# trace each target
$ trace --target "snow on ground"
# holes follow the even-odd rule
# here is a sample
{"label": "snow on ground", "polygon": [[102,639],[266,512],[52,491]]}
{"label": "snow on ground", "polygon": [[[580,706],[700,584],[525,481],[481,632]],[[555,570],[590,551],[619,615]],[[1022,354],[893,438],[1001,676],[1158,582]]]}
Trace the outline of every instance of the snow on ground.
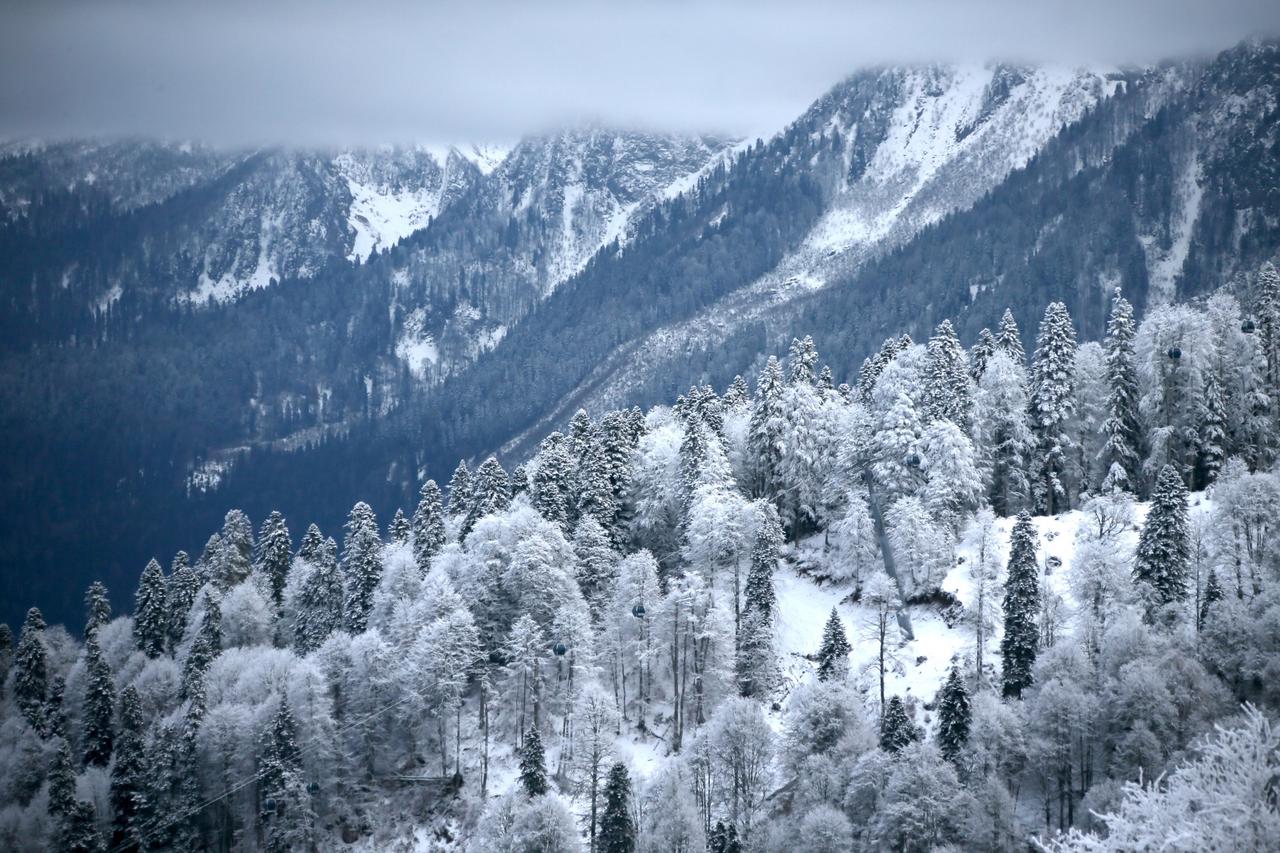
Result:
{"label": "snow on ground", "polygon": [[438,214],[440,202],[440,188],[435,186],[409,189],[395,189],[364,183],[348,178],[347,181],[352,197],[348,221],[355,233],[352,249],[348,256],[349,260],[366,261],[373,252],[393,246],[404,238],[427,225],[429,220]]}

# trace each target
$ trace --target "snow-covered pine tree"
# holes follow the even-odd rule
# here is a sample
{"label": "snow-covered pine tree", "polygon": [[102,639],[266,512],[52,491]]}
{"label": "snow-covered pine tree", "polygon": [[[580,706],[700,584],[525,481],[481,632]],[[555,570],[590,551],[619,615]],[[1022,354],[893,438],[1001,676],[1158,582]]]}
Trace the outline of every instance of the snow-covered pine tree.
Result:
{"label": "snow-covered pine tree", "polygon": [[819,373],[815,385],[821,392],[835,392],[834,375],[830,365],[824,365]]}
{"label": "snow-covered pine tree", "polygon": [[852,650],[842,621],[837,610],[834,606],[824,627],[822,641],[818,654],[817,678],[821,681],[842,681],[847,674],[849,666],[849,655]]}
{"label": "snow-covered pine tree", "polygon": [[1003,692],[1005,696],[1019,697],[1032,682],[1032,670],[1038,653],[1039,631],[1040,592],[1036,551],[1036,532],[1029,513],[1023,511],[1018,517],[1011,532],[1009,557],[1003,606],[1005,628],[1001,643]]}
{"label": "snow-covered pine tree", "polygon": [[258,538],[256,567],[269,581],[272,599],[278,613],[283,602],[283,593],[292,561],[292,541],[283,515],[278,511],[272,511],[262,524]]}
{"label": "snow-covered pine tree", "polygon": [[86,591],[84,600],[86,615],[85,635],[86,637],[108,622],[111,616],[111,607],[107,590],[104,584],[99,581],[94,581]]}
{"label": "snow-covered pine tree", "polygon": [[900,697],[895,695],[888,701],[881,721],[879,745],[884,751],[895,754],[920,738],[920,732],[907,715],[905,706]]}
{"label": "snow-covered pine tree", "polygon": [[618,762],[610,768],[605,787],[605,806],[601,819],[599,837],[597,850],[601,853],[634,853],[637,846],[636,828],[632,819],[630,778],[625,764]]}
{"label": "snow-covered pine tree", "polygon": [[543,747],[540,734],[536,725],[529,728],[524,737],[520,752],[520,770],[519,779],[524,790],[530,798],[540,797],[548,792],[549,788]]}
{"label": "snow-covered pine tree", "polygon": [[899,351],[899,340],[895,338],[887,338],[883,343],[879,351],[865,360],[859,371],[858,386],[858,396],[864,404],[869,404],[876,384],[885,367],[892,361]]}
{"label": "snow-covered pine tree", "polygon": [[166,579],[159,563],[153,558],[146,565],[141,575],[135,597],[133,634],[138,647],[148,658],[157,658],[164,653],[168,624]]}
{"label": "snow-covered pine tree", "polygon": [[97,829],[96,812],[91,804],[78,800],[75,795],[75,775],[71,759],[70,747],[65,738],[59,738],[59,744],[49,775],[49,815],[55,819],[54,834],[56,849],[68,853],[101,853],[103,845]]}
{"label": "snow-covered pine tree", "polygon": [[1108,416],[1103,427],[1107,440],[1103,453],[1103,461],[1106,468],[1118,463],[1123,469],[1130,484],[1137,484],[1141,468],[1142,429],[1139,411],[1140,394],[1136,366],[1134,346],[1136,331],[1132,306],[1117,290],[1107,330],[1105,343],[1109,391],[1108,402]]}
{"label": "snow-covered pine tree", "polygon": [[1201,596],[1199,609],[1197,615],[1197,628],[1202,630],[1208,617],[1214,604],[1223,598],[1223,592],[1215,571],[1211,568]]}
{"label": "snow-covered pine tree", "polygon": [[448,515],[465,517],[469,514],[472,492],[471,473],[465,460],[461,460],[452,475],[447,487],[448,497]]}
{"label": "snow-covered pine tree", "polygon": [[[612,493],[614,508],[614,524],[611,533],[620,544],[623,526],[630,520],[629,496],[631,489],[631,456],[635,443],[628,414],[624,411],[612,411],[606,414],[601,424],[601,450]],[[720,432],[723,433],[723,416],[718,399],[714,407],[720,423]]]}
{"label": "snow-covered pine tree", "polygon": [[941,523],[958,532],[961,519],[981,502],[983,485],[974,444],[963,430],[948,417],[935,420],[926,427],[921,438],[921,470],[926,479],[921,496],[930,513]]}
{"label": "snow-covered pine tree", "polygon": [[6,697],[5,685],[11,670],[15,645],[12,630],[7,623],[0,623],[0,702]]}
{"label": "snow-covered pine tree", "polygon": [[1224,447],[1227,441],[1227,419],[1221,385],[1212,371],[1206,371],[1200,409],[1200,419],[1196,445],[1196,464],[1194,474],[1198,488],[1207,487],[1215,481],[1225,461]]}
{"label": "snow-covered pine tree", "polygon": [[44,733],[46,721],[46,701],[49,685],[49,672],[48,655],[44,640],[45,621],[39,608],[33,607],[28,610],[21,630],[13,667],[14,671],[13,692],[14,699],[27,723],[38,733]]}
{"label": "snow-covered pine tree", "polygon": [[346,590],[345,610],[346,626],[352,634],[362,633],[366,628],[374,594],[382,575],[381,544],[377,522],[372,508],[362,501],[354,505],[344,528],[345,534],[343,546],[342,567]]}
{"label": "snow-covered pine tree", "polygon": [[397,507],[392,519],[388,525],[387,532],[389,540],[393,543],[399,545],[409,544],[411,533],[411,525],[402,508]]}
{"label": "snow-covered pine tree", "polygon": [[700,477],[702,466],[707,454],[708,431],[697,416],[686,411],[687,415],[684,421],[684,431],[679,450],[679,493],[683,511],[682,515],[686,524],[689,512]]}
{"label": "snow-covered pine tree", "polygon": [[146,727],[139,694],[134,686],[129,685],[120,693],[119,732],[115,747],[115,760],[111,767],[110,800],[112,816],[112,848],[123,851],[139,851],[142,845],[142,816],[147,810],[146,800],[148,788],[146,757]]}
{"label": "snow-covered pine tree", "polygon": [[1037,337],[1031,380],[1031,414],[1032,428],[1037,440],[1033,489],[1038,505],[1046,514],[1054,515],[1069,507],[1063,475],[1067,467],[1067,456],[1073,444],[1067,426],[1075,407],[1074,390],[1074,361],[1076,349],[1075,331],[1065,304],[1056,301],[1047,307]]}
{"label": "snow-covered pine tree", "polygon": [[1256,312],[1258,316],[1258,333],[1265,366],[1264,378],[1273,400],[1280,389],[1280,274],[1269,260],[1263,264],[1258,273],[1257,288]]}
{"label": "snow-covered pine tree", "polygon": [[1165,465],[1161,470],[1151,496],[1150,507],[1141,531],[1135,557],[1133,574],[1135,582],[1149,588],[1154,604],[1164,605],[1184,599],[1187,593],[1187,578],[1190,561],[1190,527],[1188,511],[1188,494],[1181,477],[1172,465]]}
{"label": "snow-covered pine tree", "polygon": [[937,739],[939,750],[944,758],[954,763],[958,760],[961,751],[968,741],[972,717],[971,705],[968,690],[957,666],[953,665],[941,690],[938,705],[939,726]]}
{"label": "snow-covered pine tree", "polygon": [[607,533],[594,517],[588,515],[581,519],[574,534],[573,545],[576,558],[576,579],[590,610],[593,620],[598,624],[605,607],[611,595],[617,572],[619,557],[612,547]]}
{"label": "snow-covered pine tree", "polygon": [[786,415],[782,403],[783,378],[781,365],[775,356],[770,356],[758,379],[747,436],[747,458],[752,480],[752,496],[777,501],[782,488],[779,472],[783,451],[781,440]]}
{"label": "snow-covered pine tree", "polygon": [[720,399],[727,410],[748,405],[751,399],[749,388],[744,378],[738,373],[734,378]]}
{"label": "snow-covered pine tree", "polygon": [[949,320],[944,319],[928,342],[924,380],[923,415],[926,423],[946,418],[967,433],[971,427],[973,411],[972,386],[966,354]]}
{"label": "snow-covered pine tree", "polygon": [[512,498],[527,492],[529,487],[529,477],[527,467],[522,463],[516,466],[511,473],[510,477],[511,485],[510,484]]}
{"label": "snow-covered pine tree", "polygon": [[69,736],[67,705],[65,701],[66,682],[61,673],[55,673],[50,679],[48,694],[45,706],[45,736],[52,738]]}
{"label": "snow-covered pine tree", "polygon": [[311,563],[315,569],[306,576],[299,592],[294,623],[294,645],[299,654],[307,654],[320,647],[331,634],[343,627],[346,595],[342,576],[335,557],[336,545],[331,538],[319,546]]}
{"label": "snow-covered pine tree", "polygon": [[1026,354],[1023,345],[1020,331],[1011,310],[1006,308],[1002,316],[996,335],[996,350],[1009,354],[1016,364],[1026,366]]}
{"label": "snow-covered pine tree", "polygon": [[317,524],[311,523],[301,541],[298,553],[298,557],[310,563],[315,564],[324,545],[325,539]]}
{"label": "snow-covered pine tree", "polygon": [[975,440],[982,451],[988,483],[988,499],[997,514],[1008,515],[1025,505],[1029,496],[1030,486],[1027,469],[1034,447],[1034,437],[1030,429],[1029,404],[1025,367],[1005,351],[999,349],[990,359],[980,381],[976,401]]}
{"label": "snow-covered pine tree", "polygon": [[443,546],[446,540],[446,534],[442,496],[439,488],[434,479],[428,479],[423,485],[419,494],[419,500],[412,519],[412,537],[414,557],[420,571],[425,576],[430,567],[431,561]]}
{"label": "snow-covered pine tree", "polygon": [[248,577],[253,565],[254,539],[252,525],[247,515],[239,509],[232,509],[226,514],[220,536],[220,547],[217,553],[217,560],[212,580],[224,591],[244,581]]}
{"label": "snow-covered pine tree", "polygon": [[534,508],[547,520],[560,526],[563,531],[570,530],[572,513],[570,503],[573,498],[573,478],[574,464],[569,454],[567,438],[561,432],[553,432],[541,441],[537,459],[538,463],[531,480],[531,497]]}
{"label": "snow-covered pine tree", "polygon": [[889,500],[913,493],[920,487],[922,480],[920,469],[920,440],[923,432],[919,416],[910,397],[904,392],[898,394],[892,405],[882,417],[871,443],[872,473],[876,481],[887,493]]}
{"label": "snow-covered pine tree", "polygon": [[984,327],[980,330],[977,340],[969,350],[969,362],[970,376],[975,386],[980,382],[985,371],[988,363],[997,350],[997,340],[988,327]]}
{"label": "snow-covered pine tree", "polygon": [[112,673],[103,656],[96,631],[86,639],[85,654],[87,681],[83,700],[82,723],[83,727],[82,736],[84,763],[88,766],[106,767],[110,761],[114,742],[114,727],[113,723],[116,695]]}
{"label": "snow-covered pine tree", "polygon": [[205,674],[215,658],[221,653],[222,643],[220,605],[214,593],[210,592],[205,596],[201,621],[183,664],[181,694],[184,699],[190,699],[193,690],[202,690]]}
{"label": "snow-covered pine tree", "polygon": [[601,442],[594,438],[584,446],[577,472],[576,483],[577,492],[576,517],[580,519],[589,515],[595,517],[605,531],[614,539],[618,536],[615,525],[618,508],[614,498],[609,462]]}
{"label": "snow-covered pine tree", "polygon": [[792,384],[815,384],[818,356],[815,344],[811,336],[806,336],[802,339],[793,339],[790,346],[788,355],[789,379]]}
{"label": "snow-covered pine tree", "polygon": [[310,796],[303,783],[301,753],[297,736],[297,726],[286,698],[282,697],[276,714],[263,735],[260,753],[259,787],[263,809],[261,814],[267,850],[277,853],[293,850],[312,849],[314,816],[311,809]]}
{"label": "snow-covered pine tree", "polygon": [[707,847],[708,853],[741,853],[742,849],[737,836],[736,828],[732,822],[727,825],[722,821],[717,821],[715,826],[709,834]]}
{"label": "snow-covered pine tree", "polygon": [[495,457],[489,456],[478,469],[472,481],[472,497],[463,526],[463,535],[469,533],[479,519],[485,516],[503,512],[510,506],[511,494],[509,476]]}
{"label": "snow-covered pine tree", "polygon": [[737,662],[736,666],[739,689],[742,696],[764,697],[775,686],[777,675],[774,654],[774,619],[777,603],[773,580],[778,558],[778,550],[783,540],[782,529],[772,505],[765,502],[751,556],[751,565],[744,588],[742,613],[739,628]]}
{"label": "snow-covered pine tree", "polygon": [[52,763],[48,773],[48,810],[50,815],[59,818],[68,814],[75,801],[75,771],[70,745],[65,737],[60,737],[57,742]]}
{"label": "snow-covered pine tree", "polygon": [[195,571],[189,564],[188,555],[183,551],[179,551],[174,558],[170,575],[166,583],[166,639],[167,649],[171,651],[182,642],[191,608],[194,604],[200,588],[200,581]]}

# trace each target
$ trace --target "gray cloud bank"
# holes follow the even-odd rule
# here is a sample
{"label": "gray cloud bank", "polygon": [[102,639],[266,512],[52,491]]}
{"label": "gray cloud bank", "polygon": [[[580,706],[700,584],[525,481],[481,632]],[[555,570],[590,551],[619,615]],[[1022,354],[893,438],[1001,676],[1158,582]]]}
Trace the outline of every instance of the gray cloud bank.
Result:
{"label": "gray cloud bank", "polygon": [[837,3],[812,0],[710,0],[706,2],[569,2],[562,0],[385,3],[212,0],[202,3],[143,0],[45,0],[0,6],[0,136],[53,138],[92,135],[143,135],[231,144],[285,143],[316,144],[514,139],[525,132],[583,122],[742,134],[767,133],[785,124],[832,83],[862,66],[896,62],[1016,60],[1080,64],[1145,63],[1220,50],[1250,35],[1280,32],[1280,4],[1274,0],[1085,0],[867,1]]}

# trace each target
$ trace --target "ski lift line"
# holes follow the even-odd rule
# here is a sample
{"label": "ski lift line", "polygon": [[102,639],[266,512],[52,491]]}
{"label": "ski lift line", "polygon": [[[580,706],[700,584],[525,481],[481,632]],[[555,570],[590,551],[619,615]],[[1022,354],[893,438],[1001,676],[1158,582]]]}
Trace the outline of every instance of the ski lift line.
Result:
{"label": "ski lift line", "polygon": [[[214,804],[235,794],[262,778],[268,772],[264,769],[226,789],[221,793],[174,817],[159,826],[155,831],[166,829],[187,818],[198,814]],[[422,699],[421,693],[408,687],[413,695],[406,695],[392,703],[336,730],[334,736],[341,735],[367,723],[413,698]],[[107,853],[118,853],[132,846],[133,842],[126,840],[108,850]],[[318,747],[319,741],[298,750],[301,756]]]}

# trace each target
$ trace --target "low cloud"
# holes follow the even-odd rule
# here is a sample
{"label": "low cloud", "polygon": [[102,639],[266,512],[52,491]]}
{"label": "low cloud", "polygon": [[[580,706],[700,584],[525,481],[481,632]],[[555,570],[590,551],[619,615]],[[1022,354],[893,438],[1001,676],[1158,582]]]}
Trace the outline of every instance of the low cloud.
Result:
{"label": "low cloud", "polygon": [[862,66],[899,62],[1018,60],[1079,64],[1136,64],[1217,51],[1253,34],[1280,30],[1280,5],[1271,0],[1014,2],[1010,0],[861,2],[753,0],[697,2],[397,2],[377,4],[314,2],[189,2],[45,0],[12,4],[0,11],[0,136],[53,138],[90,135],[143,135],[231,144],[340,144],[419,141],[511,140],[527,132],[581,122],[752,135],[768,133],[786,123],[832,83]]}

